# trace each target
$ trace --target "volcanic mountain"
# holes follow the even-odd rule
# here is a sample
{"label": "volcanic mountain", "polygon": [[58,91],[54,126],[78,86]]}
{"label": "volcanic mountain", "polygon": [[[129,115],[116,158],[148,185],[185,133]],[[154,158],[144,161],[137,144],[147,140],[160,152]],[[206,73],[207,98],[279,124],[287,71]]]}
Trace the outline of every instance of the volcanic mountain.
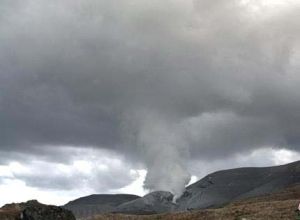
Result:
{"label": "volcanic mountain", "polygon": [[145,214],[154,214],[181,211],[187,211],[220,207],[238,200],[260,196],[279,191],[295,184],[300,184],[300,161],[288,164],[279,166],[256,168],[258,167],[252,167],[224,170],[215,172],[208,175],[197,182],[187,187],[181,197],[177,199],[176,203],[172,202],[173,196],[171,193],[161,191],[153,192],[143,197],[131,195],[94,195],[78,199],[68,203],[64,207],[74,212],[77,217],[87,217],[95,214],[108,213]]}

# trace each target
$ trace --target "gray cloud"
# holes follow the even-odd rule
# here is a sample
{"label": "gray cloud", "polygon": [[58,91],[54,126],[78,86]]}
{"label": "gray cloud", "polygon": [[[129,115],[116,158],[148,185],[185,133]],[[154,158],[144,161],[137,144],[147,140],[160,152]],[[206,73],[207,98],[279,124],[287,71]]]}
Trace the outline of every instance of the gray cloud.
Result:
{"label": "gray cloud", "polygon": [[[188,180],[187,159],[220,158],[267,146],[282,147],[299,151],[300,138],[299,59],[299,4],[276,11],[252,12],[248,6],[237,1],[220,0],[213,2],[204,0],[190,1],[99,1],[89,0],[85,1],[55,0],[50,2],[28,0],[24,1],[4,1],[0,3],[0,149],[5,152],[23,152],[31,154],[64,145],[73,146],[91,146],[113,150],[123,153],[133,160],[144,163],[149,170],[145,185],[152,189],[165,188],[166,182],[175,182],[170,188],[177,193]],[[161,160],[173,169],[163,169],[157,172]],[[177,174],[183,178],[172,179]]]}
{"label": "gray cloud", "polygon": [[42,157],[30,156],[26,154],[19,154],[17,158],[8,158],[9,162],[0,166],[0,182],[3,183],[8,180],[13,180],[22,181],[28,186],[38,188],[44,190],[65,190],[70,191],[79,189],[105,193],[109,191],[118,189],[130,184],[137,176],[135,173],[131,173],[132,165],[128,163],[119,155],[109,151],[86,148],[79,148],[61,147],[52,154],[48,154],[48,157],[56,157],[59,153],[62,158],[68,158],[66,161],[60,161],[46,160]]}

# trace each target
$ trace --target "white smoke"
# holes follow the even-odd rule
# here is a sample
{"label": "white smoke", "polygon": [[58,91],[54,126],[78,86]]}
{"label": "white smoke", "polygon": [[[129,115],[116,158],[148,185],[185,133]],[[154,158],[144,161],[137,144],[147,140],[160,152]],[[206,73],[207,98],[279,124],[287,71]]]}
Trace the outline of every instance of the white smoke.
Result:
{"label": "white smoke", "polygon": [[135,139],[139,154],[146,166],[148,172],[143,186],[151,191],[163,190],[161,191],[170,191],[175,195],[174,200],[179,197],[190,180],[191,176],[187,169],[187,163],[189,156],[189,149],[182,132],[182,127],[181,123],[175,123],[167,120],[168,117],[153,113],[153,112],[146,111],[135,115],[134,119],[135,129]]}

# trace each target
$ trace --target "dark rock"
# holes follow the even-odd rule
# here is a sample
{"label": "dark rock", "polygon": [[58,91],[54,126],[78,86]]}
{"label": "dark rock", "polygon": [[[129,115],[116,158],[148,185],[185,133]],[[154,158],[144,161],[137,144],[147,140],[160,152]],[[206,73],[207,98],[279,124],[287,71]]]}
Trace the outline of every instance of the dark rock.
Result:
{"label": "dark rock", "polygon": [[21,220],[75,220],[75,218],[71,211],[65,209],[61,207],[49,205],[46,205],[42,204],[35,200],[32,200],[25,203],[11,204],[6,205],[1,208],[2,212],[5,213],[10,213],[10,218],[6,218],[8,219]]}
{"label": "dark rock", "polygon": [[128,202],[124,203],[117,207],[115,211],[116,213],[137,214],[144,215],[162,213],[169,212],[176,209],[176,204],[173,203],[173,194],[169,192],[161,191],[157,191],[150,193],[141,198]]}

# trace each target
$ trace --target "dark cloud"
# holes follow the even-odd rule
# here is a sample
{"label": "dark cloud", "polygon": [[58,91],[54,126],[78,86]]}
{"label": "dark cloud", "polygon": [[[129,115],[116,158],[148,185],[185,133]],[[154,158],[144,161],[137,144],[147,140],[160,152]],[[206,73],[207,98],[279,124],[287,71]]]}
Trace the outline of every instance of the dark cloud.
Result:
{"label": "dark cloud", "polygon": [[[50,2],[28,0],[24,1],[1,1],[0,9],[0,149],[5,152],[20,152],[34,154],[45,149],[63,146],[90,146],[109,149],[124,153],[130,158],[145,164],[150,171],[145,184],[150,188],[165,188],[165,182],[157,183],[161,176],[179,174],[180,184],[171,189],[175,192],[180,191],[188,177],[186,170],[186,159],[190,154],[193,159],[227,157],[234,153],[270,146],[287,148],[299,151],[300,141],[299,56],[299,4],[283,6],[281,10],[271,10],[267,8],[252,10],[256,1],[248,4],[237,1],[173,1],[99,1],[89,0],[85,1],[55,0]],[[162,169],[156,176],[158,154],[168,162],[170,169]]]}

